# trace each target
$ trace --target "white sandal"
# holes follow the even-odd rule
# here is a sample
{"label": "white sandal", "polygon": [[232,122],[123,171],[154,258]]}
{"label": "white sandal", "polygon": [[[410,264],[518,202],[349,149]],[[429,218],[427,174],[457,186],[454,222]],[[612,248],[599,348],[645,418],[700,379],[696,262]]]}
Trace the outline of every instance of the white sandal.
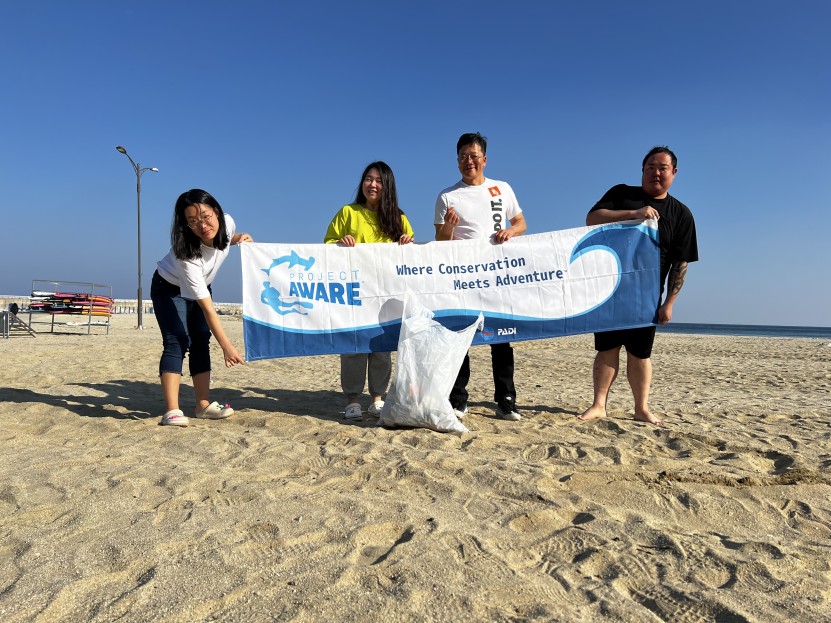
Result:
{"label": "white sandal", "polygon": [[210,404],[202,411],[195,414],[195,418],[208,419],[223,419],[229,417],[234,413],[234,409],[227,403],[224,407],[215,401]]}
{"label": "white sandal", "polygon": [[348,404],[344,412],[344,417],[351,420],[358,419],[362,419],[362,409],[360,404],[356,402]]}
{"label": "white sandal", "polygon": [[165,413],[160,421],[160,425],[173,426],[182,426],[180,427],[188,426],[188,418],[184,416],[183,412],[178,409],[174,409]]}

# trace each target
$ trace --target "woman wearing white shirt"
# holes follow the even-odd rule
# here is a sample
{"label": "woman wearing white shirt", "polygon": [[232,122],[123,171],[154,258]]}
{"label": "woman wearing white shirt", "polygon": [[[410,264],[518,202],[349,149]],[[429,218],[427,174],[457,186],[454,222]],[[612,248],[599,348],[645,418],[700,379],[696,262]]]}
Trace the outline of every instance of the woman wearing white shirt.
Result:
{"label": "woman wearing white shirt", "polygon": [[182,194],[176,202],[171,233],[171,250],[158,264],[151,283],[151,296],[157,321],[162,334],[164,347],[159,366],[159,372],[167,410],[161,421],[162,425],[187,426],[189,421],[179,407],[179,390],[185,353],[189,353],[189,367],[196,397],[195,418],[222,419],[233,414],[233,408],[209,400],[211,360],[208,342],[212,333],[223,351],[226,367],[245,363],[244,359],[229,340],[223,329],[212,303],[210,286],[233,245],[253,240],[247,233],[237,234],[234,220],[224,212],[216,199],[203,189],[192,189]]}

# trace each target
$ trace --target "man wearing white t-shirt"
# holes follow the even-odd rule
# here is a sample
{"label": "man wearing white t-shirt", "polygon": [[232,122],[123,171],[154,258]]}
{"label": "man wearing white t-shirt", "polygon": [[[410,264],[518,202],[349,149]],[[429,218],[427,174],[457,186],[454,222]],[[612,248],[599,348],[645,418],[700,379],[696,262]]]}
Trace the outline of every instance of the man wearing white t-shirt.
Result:
{"label": "man wearing white t-shirt", "polygon": [[[465,133],[457,141],[457,162],[463,179],[439,193],[435,207],[436,241],[490,238],[495,244],[503,244],[511,238],[523,234],[526,230],[526,222],[512,189],[506,182],[485,178],[487,138],[478,133]],[[491,344],[491,353],[497,415],[503,419],[516,421],[521,419],[516,403],[513,349],[509,343]],[[468,393],[466,388],[470,375],[469,356],[466,356],[449,397],[457,416],[463,417],[467,410]]]}

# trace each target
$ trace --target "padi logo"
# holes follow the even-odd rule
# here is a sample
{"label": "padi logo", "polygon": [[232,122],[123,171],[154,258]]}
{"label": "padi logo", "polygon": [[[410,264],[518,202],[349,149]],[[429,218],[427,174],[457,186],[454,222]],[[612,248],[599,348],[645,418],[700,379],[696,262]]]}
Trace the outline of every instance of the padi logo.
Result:
{"label": "padi logo", "polygon": [[[313,301],[340,305],[361,306],[362,302],[359,295],[358,269],[352,269],[351,276],[348,271],[311,272],[312,267],[315,263],[315,257],[302,258],[295,250],[288,255],[273,259],[270,267],[261,269],[269,278],[262,283],[264,288],[261,294],[261,301],[279,314],[284,315],[295,313],[308,316],[308,310],[315,308]],[[288,293],[284,294],[273,285],[271,279],[273,269],[284,266],[288,272]],[[278,281],[285,290],[285,274]],[[350,275],[354,280],[349,281]]]}
{"label": "padi logo", "polygon": [[517,331],[516,327],[512,327],[500,328],[495,329],[491,327],[486,326],[481,331],[483,340],[487,342],[493,340],[497,336],[505,336],[516,335]]}

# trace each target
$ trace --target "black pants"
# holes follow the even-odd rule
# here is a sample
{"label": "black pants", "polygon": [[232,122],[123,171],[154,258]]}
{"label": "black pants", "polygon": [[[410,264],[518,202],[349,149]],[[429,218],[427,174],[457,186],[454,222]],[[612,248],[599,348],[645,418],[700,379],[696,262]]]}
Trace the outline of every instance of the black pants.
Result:
{"label": "black pants", "polygon": [[[505,397],[510,396],[516,403],[516,392],[514,382],[514,359],[512,346],[509,342],[490,345],[494,386],[494,401],[498,401]],[[470,364],[469,355],[466,355],[453,386],[449,399],[451,404],[454,408],[460,408],[468,401],[469,395],[466,388],[470,378]]]}
{"label": "black pants", "polygon": [[211,367],[209,345],[211,333],[204,316],[202,309],[196,301],[183,298],[179,287],[168,282],[155,271],[151,281],[151,298],[156,319],[163,338],[163,351],[159,366],[159,375],[168,372],[182,374],[185,353],[189,353],[189,368],[191,376],[210,371]]}

